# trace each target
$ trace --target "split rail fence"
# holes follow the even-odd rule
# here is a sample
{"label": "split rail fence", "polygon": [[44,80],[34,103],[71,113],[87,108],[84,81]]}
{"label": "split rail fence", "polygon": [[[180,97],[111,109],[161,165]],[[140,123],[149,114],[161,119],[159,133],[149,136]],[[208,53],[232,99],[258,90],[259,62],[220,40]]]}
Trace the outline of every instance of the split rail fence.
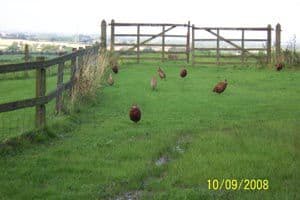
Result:
{"label": "split rail fence", "polygon": [[[35,82],[36,86],[36,94],[33,98],[0,104],[0,113],[5,112],[32,107],[36,107],[35,116],[35,126],[37,129],[41,129],[45,127],[46,123],[46,104],[50,102],[51,100],[56,99],[56,112],[59,113],[62,111],[63,104],[62,99],[62,93],[67,90],[72,94],[72,89],[76,81],[76,74],[79,73],[83,66],[84,57],[88,55],[94,55],[99,53],[100,45],[94,45],[94,46],[85,48],[74,49],[72,53],[66,54],[50,60],[45,60],[44,57],[37,57],[37,62],[28,62],[13,64],[0,65],[0,74],[15,72],[34,70],[36,71],[36,78]],[[54,66],[58,66],[57,77],[57,82],[56,89],[46,94],[46,69],[54,67]],[[71,61],[70,74],[70,80],[64,83],[64,74],[65,62]]]}

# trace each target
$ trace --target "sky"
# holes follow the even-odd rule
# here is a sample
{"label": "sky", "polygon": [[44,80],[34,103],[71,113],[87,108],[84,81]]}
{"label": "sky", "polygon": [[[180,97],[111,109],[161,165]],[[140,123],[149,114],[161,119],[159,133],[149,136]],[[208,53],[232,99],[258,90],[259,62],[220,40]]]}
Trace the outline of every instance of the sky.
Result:
{"label": "sky", "polygon": [[194,24],[198,26],[220,26],[224,27],[228,26],[232,27],[236,26],[265,27],[270,23],[274,28],[277,23],[282,24],[282,37],[283,41],[288,41],[295,35],[300,38],[300,0],[233,0],[183,0],[179,1],[171,0],[106,0],[104,1],[98,0],[7,0],[0,0],[0,31],[53,32],[59,33],[76,34],[80,33],[87,34],[96,34],[100,32],[100,24],[103,19],[109,22],[113,19],[118,22],[122,22],[185,23],[190,20]]}

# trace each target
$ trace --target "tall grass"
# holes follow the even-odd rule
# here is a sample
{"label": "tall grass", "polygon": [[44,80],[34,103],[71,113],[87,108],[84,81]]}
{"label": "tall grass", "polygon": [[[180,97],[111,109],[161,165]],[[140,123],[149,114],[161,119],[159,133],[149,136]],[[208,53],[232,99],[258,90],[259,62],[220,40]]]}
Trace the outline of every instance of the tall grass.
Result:
{"label": "tall grass", "polygon": [[83,59],[83,67],[76,72],[75,77],[75,85],[73,89],[73,94],[71,100],[72,103],[75,103],[84,99],[90,99],[90,98],[94,99],[96,95],[96,91],[102,86],[109,63],[109,53],[108,53],[104,51],[102,52],[97,53],[99,54],[95,54],[92,52],[87,52]]}

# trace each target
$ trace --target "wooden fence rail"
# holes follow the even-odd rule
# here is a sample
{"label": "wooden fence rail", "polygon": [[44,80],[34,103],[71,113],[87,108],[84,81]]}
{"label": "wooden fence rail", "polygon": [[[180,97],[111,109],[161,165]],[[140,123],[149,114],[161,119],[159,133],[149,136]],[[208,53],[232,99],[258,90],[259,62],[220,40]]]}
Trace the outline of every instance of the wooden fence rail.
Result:
{"label": "wooden fence rail", "polygon": [[[36,94],[35,98],[26,99],[7,103],[0,104],[0,113],[5,112],[31,107],[36,107],[35,118],[35,125],[37,129],[41,129],[45,127],[46,123],[46,104],[55,98],[56,98],[56,109],[57,113],[60,113],[62,109],[62,93],[66,90],[70,90],[74,85],[75,81],[75,74],[80,72],[83,67],[83,60],[85,56],[93,54],[96,55],[99,53],[100,45],[94,45],[94,46],[79,50],[73,49],[73,52],[65,55],[60,55],[59,57],[49,60],[44,60],[44,57],[37,57],[37,62],[28,62],[13,64],[0,65],[0,74],[14,72],[33,70],[36,70]],[[58,64],[57,78],[57,82],[56,89],[46,94],[46,69],[56,66]],[[70,80],[63,84],[65,61],[71,61],[71,75]]]}

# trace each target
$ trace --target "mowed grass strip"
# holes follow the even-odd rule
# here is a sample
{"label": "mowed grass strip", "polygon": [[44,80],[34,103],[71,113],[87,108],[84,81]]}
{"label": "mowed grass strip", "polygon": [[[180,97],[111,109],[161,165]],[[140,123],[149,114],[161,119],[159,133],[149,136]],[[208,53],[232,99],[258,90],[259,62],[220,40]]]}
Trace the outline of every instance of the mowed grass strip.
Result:
{"label": "mowed grass strip", "polygon": [[[133,191],[138,191],[142,199],[291,199],[295,199],[299,183],[296,162],[299,157],[299,146],[296,142],[299,137],[300,100],[298,83],[300,72],[285,70],[279,73],[272,70],[236,67],[188,67],[188,76],[184,79],[180,78],[179,73],[184,64],[166,63],[149,63],[122,65],[118,74],[114,75],[115,85],[111,87],[105,87],[101,90],[93,103],[82,108],[80,112],[70,118],[74,120],[75,130],[69,133],[57,130],[58,139],[53,140],[46,144],[34,146],[17,155],[0,158],[0,195],[5,199],[30,199],[34,198],[61,199],[109,199]],[[261,179],[268,179],[271,188],[267,191],[210,191],[207,187],[207,180],[212,178]],[[150,80],[155,73],[159,64],[167,74],[167,80],[158,81],[157,91],[151,91]],[[128,115],[129,108],[135,103],[142,109],[142,119],[137,125],[130,121]],[[218,82],[225,79],[228,81],[228,87],[222,95],[212,93],[213,86]],[[156,166],[155,161],[164,155],[169,156],[169,162],[161,166]],[[179,144],[181,151],[175,150]]]}

